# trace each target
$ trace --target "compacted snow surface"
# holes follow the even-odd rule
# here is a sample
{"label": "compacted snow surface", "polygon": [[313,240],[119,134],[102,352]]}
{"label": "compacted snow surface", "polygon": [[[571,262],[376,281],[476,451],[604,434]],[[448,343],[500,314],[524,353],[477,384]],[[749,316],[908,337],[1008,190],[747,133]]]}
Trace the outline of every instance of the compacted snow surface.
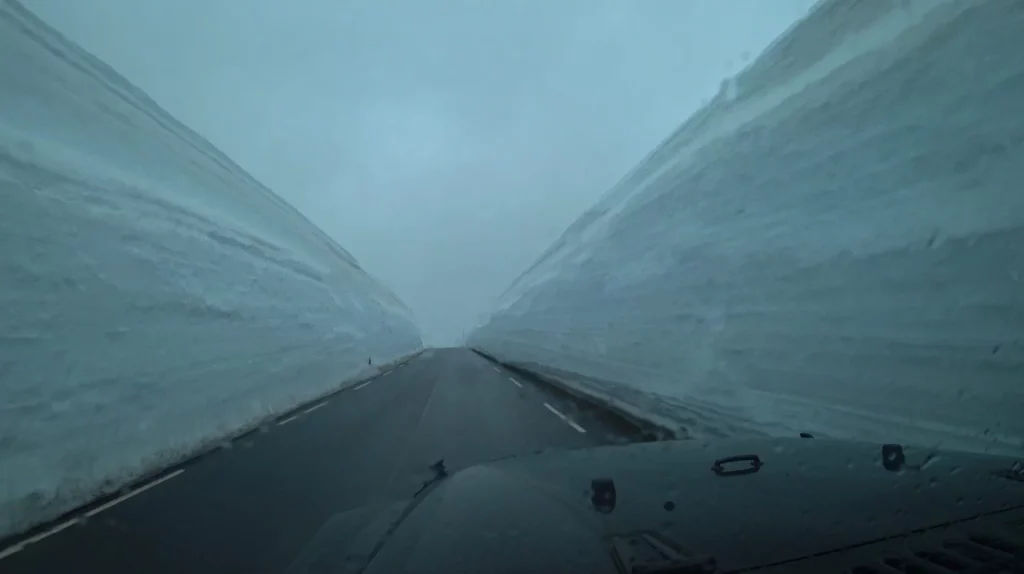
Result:
{"label": "compacted snow surface", "polygon": [[422,343],[406,307],[358,266],[349,254],[197,134],[184,127],[108,67],[70,43],[11,0],[0,0],[0,535],[53,516],[139,474],[264,417],[320,395],[367,369],[368,357],[380,363],[414,352]]}
{"label": "compacted snow surface", "polygon": [[781,37],[589,210],[505,292],[495,312],[470,336],[470,344],[503,360],[578,381],[675,419],[694,436],[718,436],[744,432],[792,435],[800,431],[870,440],[896,440],[974,450],[1021,452],[1024,439],[1024,62],[1024,5],[1011,1],[922,0],[901,2],[823,2]]}

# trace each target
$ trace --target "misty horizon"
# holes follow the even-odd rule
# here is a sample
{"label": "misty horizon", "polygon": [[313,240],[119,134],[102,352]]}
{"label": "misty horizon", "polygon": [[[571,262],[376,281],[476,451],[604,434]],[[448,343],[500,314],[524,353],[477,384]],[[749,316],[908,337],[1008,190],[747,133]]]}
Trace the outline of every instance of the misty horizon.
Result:
{"label": "misty horizon", "polygon": [[240,5],[224,2],[141,3],[109,0],[98,6],[26,0],[27,7],[129,79],[175,117],[206,138],[328,234],[410,307],[429,345],[457,344],[500,295],[571,223],[719,89],[723,80],[740,70],[814,3],[808,0],[764,4],[753,1],[625,4],[585,2],[480,6],[455,1],[427,6],[403,2],[335,4],[313,0],[283,8],[268,0]]}

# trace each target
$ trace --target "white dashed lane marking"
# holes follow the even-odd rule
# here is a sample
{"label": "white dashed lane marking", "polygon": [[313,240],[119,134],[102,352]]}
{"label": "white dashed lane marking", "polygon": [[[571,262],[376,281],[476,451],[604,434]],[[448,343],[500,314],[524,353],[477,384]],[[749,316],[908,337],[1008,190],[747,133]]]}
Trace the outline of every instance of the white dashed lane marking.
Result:
{"label": "white dashed lane marking", "polygon": [[546,402],[545,401],[544,406],[574,429],[581,433],[585,433],[587,431]]}
{"label": "white dashed lane marking", "polygon": [[372,379],[359,385],[355,387],[354,386],[354,390],[359,390],[367,386],[372,383],[375,379]]}
{"label": "white dashed lane marking", "polygon": [[508,377],[508,379],[518,387],[522,388],[524,386],[512,377]]}
{"label": "white dashed lane marking", "polygon": [[46,538],[62,531],[80,522],[79,518],[75,518],[65,522],[51,529],[29,538],[28,538],[17,544],[0,551],[0,560],[14,554],[24,549],[25,546],[36,543]]}
{"label": "white dashed lane marking", "polygon": [[298,416],[299,415],[294,415],[292,416],[282,420],[278,421],[277,424],[279,426],[286,424],[295,420]]}
{"label": "white dashed lane marking", "polygon": [[[36,543],[81,522],[80,518],[76,517],[34,536],[28,538],[12,546],[0,551],[0,560],[23,550],[28,545]],[[185,469],[179,469],[167,475],[151,482],[135,490],[106,503],[85,513],[85,517],[92,517],[120,503],[184,473]]]}
{"label": "white dashed lane marking", "polygon": [[307,409],[303,411],[303,414],[307,414],[312,412],[322,407],[326,406],[327,402],[322,402]]}
{"label": "white dashed lane marking", "polygon": [[175,477],[185,472],[184,469],[179,469],[171,473],[131,492],[87,512],[85,516],[91,517],[111,507],[154,487]]}
{"label": "white dashed lane marking", "polygon": [[492,367],[495,371],[500,373],[501,372],[500,369],[496,368],[498,367]]}

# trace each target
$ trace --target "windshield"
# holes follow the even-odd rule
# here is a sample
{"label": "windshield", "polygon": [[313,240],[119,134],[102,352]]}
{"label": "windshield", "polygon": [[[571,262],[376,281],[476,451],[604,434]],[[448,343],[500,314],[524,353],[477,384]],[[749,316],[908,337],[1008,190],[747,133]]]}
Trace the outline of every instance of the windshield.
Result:
{"label": "windshield", "polygon": [[[1021,287],[1024,211],[1024,61],[1019,58],[1024,17],[1013,2],[803,0],[696,2],[403,2],[124,0],[96,2],[0,1],[0,570],[7,572],[282,572],[327,523],[352,510],[398,508],[477,465],[547,453],[641,443],[805,436],[1017,456],[1024,450]],[[593,482],[618,478],[610,468],[573,485],[588,506]],[[349,541],[376,521],[368,512],[339,537]]]}

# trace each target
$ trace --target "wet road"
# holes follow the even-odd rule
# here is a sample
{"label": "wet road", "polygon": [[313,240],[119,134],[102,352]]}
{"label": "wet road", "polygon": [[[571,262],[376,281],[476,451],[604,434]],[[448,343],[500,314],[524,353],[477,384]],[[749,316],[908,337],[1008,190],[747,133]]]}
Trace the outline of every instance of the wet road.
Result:
{"label": "wet road", "polygon": [[233,441],[219,451],[169,470],[148,484],[44,529],[26,541],[0,548],[0,570],[6,574],[70,572],[102,572],[106,574],[169,573],[282,572],[323,523],[335,513],[373,503],[409,499],[432,474],[428,466],[442,457],[452,472],[482,462],[552,448],[576,448],[638,440],[635,430],[600,411],[577,404],[570,398],[504,369],[465,349],[442,349],[429,351],[377,377],[282,418],[275,423]]}

